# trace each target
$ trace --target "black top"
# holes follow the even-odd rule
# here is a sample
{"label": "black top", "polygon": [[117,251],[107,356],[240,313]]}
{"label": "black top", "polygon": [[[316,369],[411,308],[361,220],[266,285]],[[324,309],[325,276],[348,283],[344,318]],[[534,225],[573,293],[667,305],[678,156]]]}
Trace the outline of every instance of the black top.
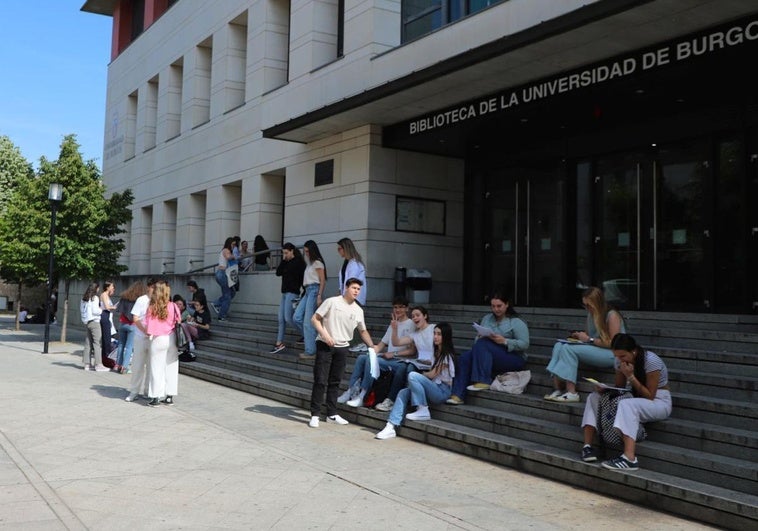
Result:
{"label": "black top", "polygon": [[[195,322],[205,325],[206,324],[210,325],[211,321],[211,316],[208,308],[204,308],[202,312],[196,310],[193,315]],[[198,334],[198,339],[207,339],[210,335],[210,331],[203,328],[197,328]]]}
{"label": "black top", "polygon": [[306,266],[304,259],[301,257],[296,257],[288,261],[282,260],[277,268],[276,275],[282,277],[281,288],[281,293],[292,293],[299,294],[303,280],[303,277]]}
{"label": "black top", "polygon": [[206,309],[207,312],[208,306],[207,299],[204,290],[205,289],[199,288],[193,293],[191,301],[200,301],[205,309]]}

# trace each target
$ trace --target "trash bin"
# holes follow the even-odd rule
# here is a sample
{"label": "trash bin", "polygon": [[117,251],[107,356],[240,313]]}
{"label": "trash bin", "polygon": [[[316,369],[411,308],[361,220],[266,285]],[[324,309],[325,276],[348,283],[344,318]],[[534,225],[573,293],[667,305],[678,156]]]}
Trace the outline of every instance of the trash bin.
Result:
{"label": "trash bin", "polygon": [[421,269],[408,269],[406,277],[406,283],[408,290],[408,299],[410,303],[428,303],[429,301],[432,282],[432,276],[430,271]]}
{"label": "trash bin", "polygon": [[395,268],[394,285],[394,296],[397,297],[401,296],[404,297],[406,296],[406,280],[407,272],[405,267],[400,266]]}

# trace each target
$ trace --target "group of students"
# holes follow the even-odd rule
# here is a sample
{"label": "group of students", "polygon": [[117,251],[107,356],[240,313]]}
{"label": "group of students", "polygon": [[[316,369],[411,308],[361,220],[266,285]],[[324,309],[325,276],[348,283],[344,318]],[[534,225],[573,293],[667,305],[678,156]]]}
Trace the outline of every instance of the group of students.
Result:
{"label": "group of students", "polygon": [[[278,329],[276,342],[271,351],[272,355],[286,349],[284,338],[287,324],[294,328],[303,336],[304,352],[300,354],[300,359],[315,359],[317,351],[317,330],[312,321],[316,309],[323,303],[327,277],[325,261],[315,241],[309,240],[304,243],[302,253],[294,244],[287,242],[282,247],[282,259],[276,270],[276,275],[281,277],[281,297],[278,315]],[[364,261],[350,238],[342,238],[337,243],[337,252],[343,260],[339,273],[339,295],[343,295],[347,292],[346,279],[356,279],[362,282],[356,300],[360,307],[366,304],[366,270]],[[293,302],[299,299],[296,308]]]}
{"label": "group of students", "polygon": [[[403,420],[430,420],[429,404],[463,405],[467,393],[489,389],[493,378],[498,374],[524,370],[530,340],[528,326],[518,315],[505,295],[497,292],[490,297],[491,313],[482,318],[476,339],[471,349],[456,357],[450,324],[430,324],[427,310],[421,306],[413,307],[408,317],[408,301],[401,297],[393,299],[392,319],[382,340],[374,345],[366,330],[362,309],[349,325],[358,329],[367,347],[374,349],[380,371],[392,371],[392,381],[387,398],[375,406],[378,411],[389,411],[387,425],[374,436],[378,439],[392,439]],[[641,423],[663,420],[670,416],[672,409],[666,365],[657,355],[641,347],[625,330],[622,316],[607,304],[601,290],[593,287],[585,291],[582,301],[587,311],[587,330],[571,332],[569,340],[556,343],[547,369],[553,375],[555,390],[543,398],[557,402],[579,402],[576,384],[579,364],[615,369],[615,387],[627,389],[632,396],[619,401],[613,427],[621,433],[624,453],[601,464],[606,468],[617,470],[635,470],[639,467],[635,452],[637,432]],[[311,403],[310,427],[318,427],[323,395],[326,390],[327,420],[347,424],[337,413],[337,403],[359,408],[376,381],[371,370],[371,354],[362,354],[357,358],[346,392],[337,396],[352,331],[342,330],[337,342],[326,322],[342,319],[325,303],[314,312],[313,323],[318,332],[318,345]],[[586,402],[582,423],[585,438],[580,457],[586,462],[597,461],[597,453],[592,445],[598,429],[598,405],[605,388],[597,387]],[[349,306],[360,292],[360,281],[350,278],[346,284],[348,294],[341,296]],[[324,369],[326,357],[337,358],[333,373]],[[416,410],[406,413],[410,405]]]}
{"label": "group of students", "polygon": [[[145,282],[139,281],[135,282],[121,294],[118,305],[113,305],[110,298],[114,290],[114,285],[106,281],[103,293],[99,295],[99,285],[96,281],[89,285],[82,298],[80,305],[81,318],[87,329],[83,354],[84,370],[109,371],[132,374],[126,399],[130,403],[141,395],[147,397],[149,406],[172,405],[178,392],[179,353],[173,332],[177,326],[183,326],[188,336],[195,339],[207,337],[210,327],[210,317],[206,308],[203,294],[194,281],[188,283],[193,290],[195,311],[193,316],[187,314],[183,297],[176,294],[172,300],[170,287],[166,279],[152,278]],[[106,354],[100,351],[105,338],[110,338],[113,324],[110,315],[117,311],[119,316],[118,345],[114,367],[110,369],[103,364]]]}
{"label": "group of students", "polygon": [[252,270],[261,271],[270,270],[270,255],[269,248],[265,240],[261,235],[257,235],[254,240],[252,253],[249,250],[247,241],[241,241],[239,236],[227,237],[220,252],[214,272],[215,279],[221,290],[219,298],[211,303],[211,307],[217,314],[219,322],[227,319],[232,300],[239,289],[239,272],[246,272]]}

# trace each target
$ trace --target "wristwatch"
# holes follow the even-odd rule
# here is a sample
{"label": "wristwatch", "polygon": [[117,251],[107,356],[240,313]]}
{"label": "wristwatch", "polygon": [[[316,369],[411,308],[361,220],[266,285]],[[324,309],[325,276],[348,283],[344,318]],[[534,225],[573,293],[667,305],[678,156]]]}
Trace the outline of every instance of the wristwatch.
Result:
{"label": "wristwatch", "polygon": [[589,338],[589,342],[594,344],[595,338],[591,337]]}

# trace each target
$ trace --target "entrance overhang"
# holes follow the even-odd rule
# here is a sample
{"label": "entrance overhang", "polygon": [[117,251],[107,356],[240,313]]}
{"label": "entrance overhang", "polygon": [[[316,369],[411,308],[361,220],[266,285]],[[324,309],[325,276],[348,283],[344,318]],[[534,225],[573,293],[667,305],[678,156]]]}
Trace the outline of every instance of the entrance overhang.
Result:
{"label": "entrance overhang", "polygon": [[263,130],[263,137],[308,143],[368,124],[386,126],[409,120],[420,115],[419,109],[442,109],[496,92],[576,69],[580,67],[724,23],[755,12],[755,3],[751,0],[728,2],[717,0],[698,1],[678,0],[606,0],[596,2],[559,17],[454,56],[422,69]]}

